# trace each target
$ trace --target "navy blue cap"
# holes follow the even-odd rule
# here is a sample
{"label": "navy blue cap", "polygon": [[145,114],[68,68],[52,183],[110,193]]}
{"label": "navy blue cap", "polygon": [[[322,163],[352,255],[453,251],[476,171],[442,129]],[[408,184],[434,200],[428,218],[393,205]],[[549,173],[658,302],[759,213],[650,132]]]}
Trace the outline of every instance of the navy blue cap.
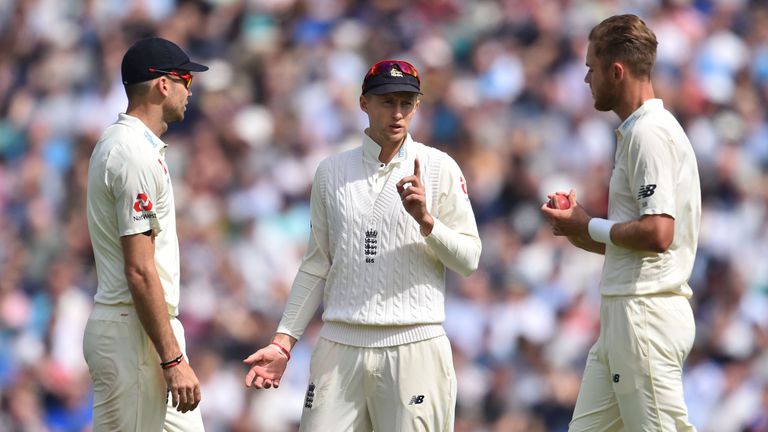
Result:
{"label": "navy blue cap", "polygon": [[384,94],[398,92],[407,92],[420,93],[420,80],[418,76],[418,72],[414,66],[406,61],[398,60],[382,60],[373,65],[369,70],[364,79],[362,87],[362,94]]}
{"label": "navy blue cap", "polygon": [[190,61],[188,56],[177,44],[162,38],[153,37],[137,41],[128,49],[123,58],[121,66],[122,81],[124,85],[128,85],[151,80],[160,76],[159,72],[150,72],[151,68],[159,70],[200,72],[208,70],[207,66]]}

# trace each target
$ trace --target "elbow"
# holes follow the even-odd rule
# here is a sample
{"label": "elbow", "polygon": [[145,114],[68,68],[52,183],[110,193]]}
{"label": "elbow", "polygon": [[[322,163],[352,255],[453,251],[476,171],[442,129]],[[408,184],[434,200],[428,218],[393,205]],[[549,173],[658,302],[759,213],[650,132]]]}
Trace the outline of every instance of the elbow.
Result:
{"label": "elbow", "polygon": [[472,255],[472,258],[468,260],[463,267],[457,270],[460,275],[464,277],[468,277],[478,269],[481,250],[481,248],[479,244],[476,250]]}
{"label": "elbow", "polygon": [[651,238],[650,245],[649,243],[648,247],[652,252],[659,253],[664,253],[668,250],[671,245],[673,240],[672,236],[655,236]]}
{"label": "elbow", "polygon": [[470,276],[470,275],[476,271],[478,267],[478,266],[477,262],[473,264],[469,264],[468,266],[458,269],[457,270],[457,271],[461,276],[466,277]]}
{"label": "elbow", "polygon": [[124,275],[129,286],[134,286],[137,281],[141,279],[141,271],[137,267],[133,266],[126,265],[124,269]]}
{"label": "elbow", "polygon": [[129,288],[132,292],[148,285],[146,282],[148,279],[148,269],[142,266],[138,265],[130,265],[126,264],[124,270],[125,277]]}
{"label": "elbow", "polygon": [[674,219],[666,215],[655,215],[651,216],[645,216],[640,219],[640,228],[639,233],[644,240],[640,244],[644,244],[646,250],[656,253],[665,253],[671,246],[674,240],[675,230]]}

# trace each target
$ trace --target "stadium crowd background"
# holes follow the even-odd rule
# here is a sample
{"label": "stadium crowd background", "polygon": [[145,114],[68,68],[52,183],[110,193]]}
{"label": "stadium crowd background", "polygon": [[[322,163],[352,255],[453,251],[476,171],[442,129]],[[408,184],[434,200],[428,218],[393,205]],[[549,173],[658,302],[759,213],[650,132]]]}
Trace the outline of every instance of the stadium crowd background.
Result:
{"label": "stadium crowd background", "polygon": [[657,92],[685,126],[699,159],[704,208],[698,257],[691,281],[698,336],[684,376],[691,419],[702,432],[768,431],[768,18],[766,2],[742,0],[197,0],[3,0],[0,4],[0,431],[88,431],[90,414],[90,382],[82,354],[82,334],[96,286],[84,209],[88,156],[99,134],[127,106],[118,68],[126,48],[140,37],[155,34],[175,41],[212,69],[195,77],[187,119],[164,135],[175,188],[182,255],[182,309],[191,360],[204,389],[201,409],[209,431],[291,431],[296,426],[307,381],[309,354],[320,324],[319,315],[296,348],[280,390],[245,391],[243,357],[270,341],[308,237],[308,199],[313,171],[322,157],[357,143],[366,121],[357,104],[362,78],[369,64],[383,58],[405,58],[415,63],[421,72],[425,97],[412,129],[414,138],[453,154],[464,170],[483,240],[481,268],[467,280],[450,275],[446,328],[453,343],[459,386],[456,431],[565,431],[573,407],[586,352],[598,333],[597,286],[602,260],[553,237],[538,210],[547,192],[576,188],[580,202],[596,215],[605,214],[617,118],[611,113],[596,113],[583,78],[587,30],[614,13],[636,13],[647,21],[660,40],[654,79]]}

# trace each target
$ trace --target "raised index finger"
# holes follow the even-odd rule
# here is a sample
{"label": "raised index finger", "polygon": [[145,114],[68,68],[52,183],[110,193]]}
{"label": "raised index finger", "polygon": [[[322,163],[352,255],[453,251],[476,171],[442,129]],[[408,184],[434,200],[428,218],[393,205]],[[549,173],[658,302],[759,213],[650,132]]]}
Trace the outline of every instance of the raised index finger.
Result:
{"label": "raised index finger", "polygon": [[415,176],[420,179],[420,163],[418,158],[416,158],[414,162],[414,176]]}

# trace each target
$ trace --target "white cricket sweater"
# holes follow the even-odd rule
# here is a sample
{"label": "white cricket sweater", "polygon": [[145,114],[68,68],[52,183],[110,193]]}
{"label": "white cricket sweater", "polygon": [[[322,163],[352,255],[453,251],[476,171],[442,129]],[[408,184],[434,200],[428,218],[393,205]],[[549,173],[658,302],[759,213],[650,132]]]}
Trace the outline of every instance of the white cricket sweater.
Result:
{"label": "white cricket sweater", "polygon": [[[344,344],[370,347],[391,346],[423,340],[445,334],[441,324],[444,320],[445,265],[467,276],[477,267],[481,246],[463,175],[454,160],[445,153],[413,141],[409,135],[397,155],[388,166],[378,162],[379,146],[365,135],[363,146],[326,158],[317,169],[312,192],[312,234],[309,247],[293,287],[278,331],[299,338],[322,298],[324,305],[322,337]],[[421,176],[425,188],[428,210],[435,220],[433,232],[425,238],[420,232],[418,223],[405,211],[395,186],[400,179],[412,174],[416,157],[420,160]]]}

